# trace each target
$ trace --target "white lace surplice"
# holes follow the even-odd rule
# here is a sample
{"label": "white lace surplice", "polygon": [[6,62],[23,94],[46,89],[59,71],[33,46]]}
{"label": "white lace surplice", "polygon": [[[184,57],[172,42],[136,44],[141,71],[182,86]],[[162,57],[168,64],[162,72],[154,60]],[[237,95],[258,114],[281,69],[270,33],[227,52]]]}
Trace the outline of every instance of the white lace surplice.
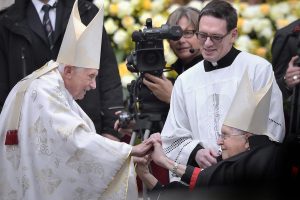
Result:
{"label": "white lace surplice", "polygon": [[[245,69],[247,69],[254,89],[255,91],[265,86],[273,73],[271,64],[260,57],[249,54],[245,52],[241,52],[234,61],[231,66],[208,72],[204,71],[203,61],[188,70],[178,77],[173,88],[170,109],[168,116],[161,135],[162,135],[163,146],[167,156],[179,163],[186,164],[193,149],[199,144],[205,148],[210,148],[218,150],[217,140],[220,132],[223,121],[229,108]],[[268,128],[269,132],[268,134],[271,139],[277,141],[282,141],[284,136],[285,128],[283,111],[282,96],[277,84],[275,80],[273,85]]]}

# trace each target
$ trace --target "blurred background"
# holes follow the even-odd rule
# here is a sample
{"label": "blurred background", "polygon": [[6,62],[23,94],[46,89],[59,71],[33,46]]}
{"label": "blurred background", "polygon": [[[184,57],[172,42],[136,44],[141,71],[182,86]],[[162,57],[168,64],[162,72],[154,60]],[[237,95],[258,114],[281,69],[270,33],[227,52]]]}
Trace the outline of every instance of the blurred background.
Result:
{"label": "blurred background", "polygon": [[[127,70],[125,62],[126,56],[130,54],[134,47],[131,37],[132,32],[136,30],[143,29],[147,18],[152,18],[153,27],[159,27],[166,22],[168,15],[180,5],[186,5],[200,9],[209,1],[190,0],[126,0],[104,0],[105,12],[105,27],[110,37],[118,60],[120,73],[122,80],[123,88],[135,78],[135,75]],[[271,44],[276,30],[281,28],[294,21],[300,17],[300,0],[231,0],[234,6],[237,10],[239,14],[238,26],[239,32],[239,36],[235,44],[237,48],[260,56],[266,58],[271,62]],[[164,41],[165,57],[167,63],[167,67],[176,60],[176,58],[169,46],[167,41]],[[171,71],[164,74],[169,77],[175,76],[174,71]],[[103,0],[94,0],[94,2],[97,6]]]}
{"label": "blurred background", "polygon": [[[134,49],[134,43],[131,38],[132,32],[138,30],[143,29],[147,18],[152,18],[153,27],[159,27],[166,22],[168,15],[178,7],[182,5],[187,5],[201,10],[209,0],[90,0],[99,7],[100,2],[104,1],[105,11],[105,20],[104,24],[109,35],[117,58],[123,87],[126,88],[126,85],[137,76],[128,71],[125,62],[126,58]],[[238,49],[253,53],[271,61],[271,44],[276,30],[281,28],[294,21],[300,17],[300,0],[230,0],[239,13],[238,27],[239,31],[239,36],[235,44]],[[167,41],[164,41],[165,58],[167,63],[167,67],[176,60],[176,58],[169,46]],[[15,0],[0,0],[0,10],[12,4]],[[174,71],[165,72],[166,77],[175,77],[176,75]]]}

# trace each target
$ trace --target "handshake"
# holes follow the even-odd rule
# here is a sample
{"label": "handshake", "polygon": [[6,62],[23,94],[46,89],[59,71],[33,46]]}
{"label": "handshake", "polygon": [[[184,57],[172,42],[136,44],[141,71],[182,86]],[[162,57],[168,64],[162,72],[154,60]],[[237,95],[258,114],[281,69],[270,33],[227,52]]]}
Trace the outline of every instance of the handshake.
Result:
{"label": "handshake", "polygon": [[[132,147],[131,155],[136,166],[136,172],[139,177],[145,184],[148,189],[152,189],[159,181],[151,174],[148,166],[152,160],[159,166],[168,169],[170,164],[170,160],[169,160],[164,152],[162,147],[162,143],[160,133],[155,133],[150,135],[150,137],[146,139],[141,143]],[[121,121],[117,120],[114,125],[114,129],[119,132],[123,136],[127,135],[131,135],[133,130],[132,130],[135,125],[135,121],[131,120],[128,122],[126,127],[120,126],[120,122]],[[122,112],[118,111],[115,115],[119,115]]]}
{"label": "handshake", "polygon": [[[162,148],[162,145],[160,133],[155,133],[150,136],[150,137],[146,139],[141,143],[132,147],[131,156],[137,157],[141,157],[145,156],[146,157],[140,159],[136,158],[135,157],[135,161],[140,161],[143,163],[142,161],[147,158],[147,160],[151,157],[155,157],[156,161],[158,162],[162,159],[167,157],[166,156]],[[120,124],[119,120],[117,120],[114,125],[114,129],[118,131],[122,136],[127,135],[131,135],[132,133],[132,127],[134,127],[136,121],[132,120],[131,120],[126,127],[126,128],[121,127]],[[115,113],[118,115],[122,112],[119,111]],[[156,163],[157,164],[159,165],[159,163]]]}

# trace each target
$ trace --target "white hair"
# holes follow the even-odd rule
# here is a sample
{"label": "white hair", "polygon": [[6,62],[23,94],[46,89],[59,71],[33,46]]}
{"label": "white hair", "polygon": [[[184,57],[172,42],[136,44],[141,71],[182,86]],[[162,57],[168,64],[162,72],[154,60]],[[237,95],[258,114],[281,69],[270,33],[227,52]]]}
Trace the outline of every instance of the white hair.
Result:
{"label": "white hair", "polygon": [[63,73],[65,66],[65,64],[59,63],[58,70],[60,73]]}
{"label": "white hair", "polygon": [[247,132],[237,128],[231,127],[230,127],[233,133],[234,132],[236,134],[242,135],[246,133],[247,133]]}
{"label": "white hair", "polygon": [[[66,65],[62,63],[59,63],[58,69],[60,73],[63,73],[64,71],[64,69]],[[76,71],[81,70],[86,68],[78,67],[74,66],[74,67]]]}
{"label": "white hair", "polygon": [[238,135],[243,135],[248,132],[237,128],[225,125],[222,125],[227,127],[231,129],[230,130],[233,134]]}

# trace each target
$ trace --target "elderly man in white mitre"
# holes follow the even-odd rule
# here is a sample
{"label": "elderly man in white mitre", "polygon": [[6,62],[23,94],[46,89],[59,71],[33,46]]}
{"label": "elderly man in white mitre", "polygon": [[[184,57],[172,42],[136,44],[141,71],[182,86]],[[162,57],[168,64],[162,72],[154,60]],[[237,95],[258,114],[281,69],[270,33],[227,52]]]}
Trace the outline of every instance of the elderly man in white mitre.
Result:
{"label": "elderly man in white mitre", "polygon": [[103,6],[88,26],[82,24],[79,16],[77,0],[74,5],[58,57],[57,62],[51,61],[41,68],[25,78],[14,87],[7,98],[0,117],[0,139],[1,143],[0,152],[0,193],[1,199],[57,200],[86,199],[137,199],[137,189],[133,163],[130,156],[144,156],[152,146],[151,139],[133,147],[127,144],[113,141],[96,134],[94,126],[91,120],[78,105],[74,100],[82,99],[87,91],[97,88],[95,79],[98,73],[100,58],[103,17]]}
{"label": "elderly man in white mitre", "polygon": [[[292,186],[293,182],[289,182],[291,175],[289,171],[291,167],[286,146],[273,140],[277,135],[267,130],[272,92],[272,87],[275,80],[272,74],[267,84],[262,88],[256,91],[253,90],[247,69],[245,71],[222,126],[222,133],[218,140],[218,144],[222,149],[222,160],[216,164],[204,169],[179,163],[167,157],[160,142],[154,142],[154,150],[151,156],[154,162],[160,166],[167,169],[180,178],[180,182],[173,182],[163,187],[154,176],[149,173],[146,163],[146,159],[137,159],[138,164],[136,168],[139,176],[148,188],[152,190],[154,199],[159,195],[159,199],[201,199],[201,197],[206,197],[203,199],[241,199],[241,193],[244,200],[246,195],[246,199],[277,199],[276,195],[285,193],[280,193],[285,190],[276,191],[279,188],[284,190],[284,186]],[[159,134],[152,134],[151,137],[161,138]],[[257,191],[265,192],[263,195]],[[265,194],[271,194],[267,198]]]}

